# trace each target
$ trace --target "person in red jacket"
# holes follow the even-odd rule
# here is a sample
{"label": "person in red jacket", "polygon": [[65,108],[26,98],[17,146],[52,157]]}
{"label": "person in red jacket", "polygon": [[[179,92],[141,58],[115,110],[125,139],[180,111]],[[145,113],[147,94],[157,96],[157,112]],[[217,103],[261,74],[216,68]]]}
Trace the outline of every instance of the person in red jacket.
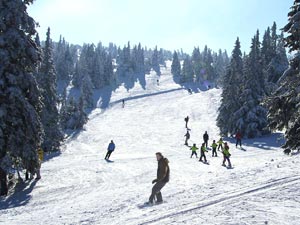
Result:
{"label": "person in red jacket", "polygon": [[241,148],[242,146],[242,141],[241,143],[242,135],[240,131],[236,131],[238,132],[235,134],[236,142],[236,148],[239,144],[240,146]]}

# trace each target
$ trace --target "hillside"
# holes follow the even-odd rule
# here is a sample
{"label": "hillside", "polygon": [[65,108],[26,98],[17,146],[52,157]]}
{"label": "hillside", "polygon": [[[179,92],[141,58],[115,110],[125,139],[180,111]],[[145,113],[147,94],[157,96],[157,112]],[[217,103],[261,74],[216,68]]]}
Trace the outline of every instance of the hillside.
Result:
{"label": "hillside", "polygon": [[[219,138],[215,120],[220,100],[221,88],[195,92],[190,95],[187,90],[174,83],[170,71],[170,64],[162,72],[159,85],[157,85],[157,76],[152,73],[146,76],[146,90],[142,89],[138,83],[128,91],[122,86],[112,94],[108,108],[104,110],[97,108],[91,114],[83,131],[67,140],[61,155],[46,160],[42,166],[42,180],[30,182],[25,190],[0,201],[0,224],[127,224],[241,224],[268,224],[295,225],[300,224],[300,156],[289,157],[284,155],[279,147],[278,134],[256,139],[244,140],[244,150],[235,147],[233,139],[228,139],[232,156],[233,170],[221,166],[222,160],[221,153],[218,152],[219,157],[212,159],[210,150],[207,155],[209,165],[204,164],[195,159],[190,158],[191,151],[184,144],[185,125],[184,119],[188,114],[190,118],[191,137],[190,144],[195,143],[199,146],[202,142],[202,134],[207,130],[211,141]],[[155,178],[157,166],[155,155],[159,151],[170,160],[171,180],[162,190],[165,203],[141,209],[137,206],[148,200],[152,186],[151,181]],[[113,139],[117,147],[110,159],[114,161],[109,163],[104,160],[107,144]],[[121,99],[125,99],[125,108],[122,108]]]}

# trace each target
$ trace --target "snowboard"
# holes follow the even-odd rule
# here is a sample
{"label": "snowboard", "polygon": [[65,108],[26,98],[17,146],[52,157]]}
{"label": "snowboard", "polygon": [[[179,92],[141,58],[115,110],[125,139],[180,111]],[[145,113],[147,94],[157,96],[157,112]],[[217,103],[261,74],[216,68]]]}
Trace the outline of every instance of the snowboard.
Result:
{"label": "snowboard", "polygon": [[142,204],[138,204],[137,207],[141,209],[151,207],[160,205],[167,202],[164,201],[160,203],[152,203],[152,204],[148,202],[146,202]]}
{"label": "snowboard", "polygon": [[204,164],[209,165],[209,164],[208,160],[207,162],[201,161],[199,159],[199,162],[202,162]]}
{"label": "snowboard", "polygon": [[114,161],[107,159],[104,160],[109,163],[113,163]]}
{"label": "snowboard", "polygon": [[222,166],[227,168],[228,169],[233,169],[234,168],[231,164],[231,166],[222,165]]}

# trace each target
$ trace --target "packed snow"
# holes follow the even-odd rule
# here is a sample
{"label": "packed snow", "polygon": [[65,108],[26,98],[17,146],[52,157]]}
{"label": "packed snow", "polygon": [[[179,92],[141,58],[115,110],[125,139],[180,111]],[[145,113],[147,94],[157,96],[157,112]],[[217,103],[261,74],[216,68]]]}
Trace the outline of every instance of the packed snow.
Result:
{"label": "packed snow", "polygon": [[[133,89],[127,90],[122,86],[112,94],[108,108],[104,109],[96,108],[89,116],[89,120],[83,131],[73,135],[67,141],[61,153],[55,157],[48,156],[42,166],[42,179],[38,181],[33,180],[27,183],[24,190],[0,200],[0,224],[122,224],[126,225],[135,224],[235,224],[265,224],[296,225],[300,224],[300,155],[290,156],[284,155],[279,147],[282,142],[279,138],[281,134],[275,134],[262,138],[243,140],[243,149],[236,148],[232,138],[226,139],[230,146],[232,169],[221,166],[222,162],[221,152],[218,152],[218,157],[211,158],[211,150],[207,154],[209,165],[201,163],[195,158],[190,159],[191,151],[184,143],[185,126],[184,117],[190,116],[189,126],[191,133],[190,145],[196,143],[199,147],[203,141],[202,136],[206,130],[210,136],[209,144],[219,139],[216,123],[217,111],[220,103],[221,89],[212,89],[205,91],[195,91],[192,95],[184,88],[174,82],[170,70],[170,62],[166,69],[162,68],[162,75],[158,78],[154,72],[146,76],[146,86],[144,90],[137,81]],[[170,160],[170,181],[162,190],[164,204],[141,208],[137,207],[148,200],[152,186],[151,182],[156,176],[157,162],[154,154],[159,151]],[[116,148],[111,157],[112,162],[104,161],[106,150],[110,140],[114,140]],[[125,99],[125,106],[123,109],[121,99]],[[160,82],[157,86],[157,78]]]}

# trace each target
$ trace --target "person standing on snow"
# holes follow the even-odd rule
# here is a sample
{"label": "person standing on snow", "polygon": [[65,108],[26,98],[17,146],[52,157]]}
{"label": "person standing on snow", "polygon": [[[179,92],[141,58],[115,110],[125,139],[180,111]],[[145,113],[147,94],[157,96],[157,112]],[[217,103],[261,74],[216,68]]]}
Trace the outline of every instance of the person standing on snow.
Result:
{"label": "person standing on snow", "polygon": [[202,156],[204,158],[204,162],[207,163],[206,156],[205,157],[205,152],[207,152],[205,145],[205,143],[203,143],[201,147],[201,151],[200,149],[201,155],[199,161],[203,162],[202,161]]}
{"label": "person standing on snow", "polygon": [[206,130],[203,136],[203,138],[205,145],[206,149],[208,146],[209,135],[208,134]]}
{"label": "person standing on snow", "polygon": [[213,142],[211,146],[212,148],[212,157],[215,157],[213,156],[217,157],[217,152],[216,149],[217,151],[217,146],[218,146],[216,142],[215,141],[214,139]]}
{"label": "person standing on snow", "polygon": [[196,159],[197,157],[198,159],[197,154],[198,147],[197,149],[196,144],[192,144],[194,145],[189,149],[192,150],[191,159],[193,155],[196,155]]}
{"label": "person standing on snow", "polygon": [[186,137],[185,144],[187,147],[188,145],[188,141],[190,138],[190,134],[188,130],[187,132],[184,136]]}
{"label": "person standing on snow", "polygon": [[236,147],[237,147],[239,143],[240,147],[242,147],[242,141],[241,143],[242,135],[240,132],[241,131],[237,131],[236,135],[235,133],[236,143]]}
{"label": "person standing on snow", "polygon": [[109,160],[110,156],[115,149],[115,145],[112,139],[110,143],[108,146],[107,151],[108,149],[106,156],[105,155],[105,160]]}
{"label": "person standing on snow", "polygon": [[220,147],[222,151],[223,149],[223,143],[224,143],[222,138],[221,137],[217,143],[218,143],[218,150],[220,150]]}
{"label": "person standing on snow", "polygon": [[161,191],[161,190],[166,184],[169,180],[170,172],[169,163],[168,159],[163,157],[162,153],[158,152],[156,154],[157,162],[158,160],[157,178],[152,181],[152,184],[156,184],[153,186],[151,195],[150,195],[148,204],[153,204],[154,198],[155,196],[158,204],[163,202]]}
{"label": "person standing on snow", "polygon": [[186,123],[185,127],[188,128],[189,116],[188,116],[184,118],[185,123]]}
{"label": "person standing on snow", "polygon": [[126,100],[122,99],[122,108],[126,107],[125,106],[125,101]]}
{"label": "person standing on snow", "polygon": [[1,193],[0,191],[0,196],[7,196],[8,192],[7,176],[7,174],[5,170],[0,167],[0,189]]}
{"label": "person standing on snow", "polygon": [[231,167],[231,164],[230,159],[229,159],[231,155],[229,151],[229,147],[226,141],[224,144],[224,148],[223,153],[222,151],[224,157],[223,161],[222,166],[227,166],[225,165],[226,159],[228,163],[228,167]]}

